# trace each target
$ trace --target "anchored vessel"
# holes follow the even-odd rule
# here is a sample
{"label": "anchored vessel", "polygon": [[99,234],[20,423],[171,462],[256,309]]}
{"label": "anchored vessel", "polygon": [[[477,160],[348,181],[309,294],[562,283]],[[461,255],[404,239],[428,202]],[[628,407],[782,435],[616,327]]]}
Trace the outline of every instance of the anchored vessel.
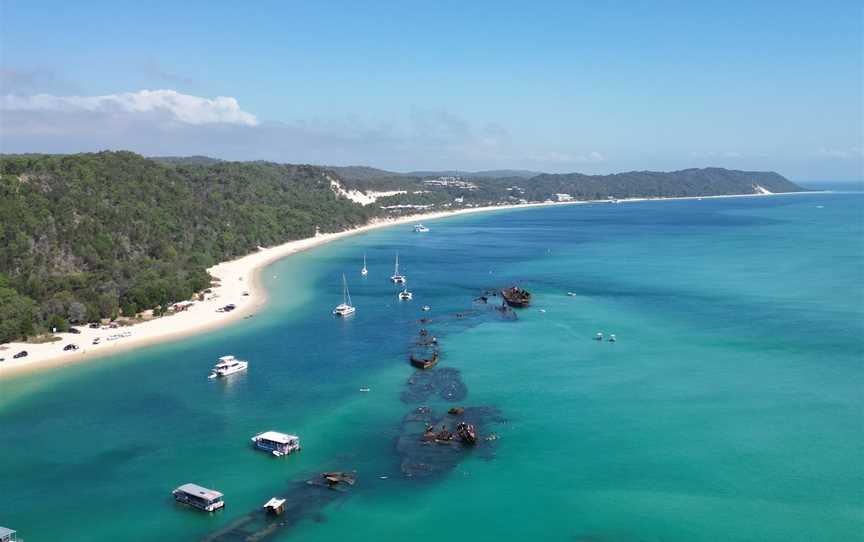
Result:
{"label": "anchored vessel", "polygon": [[403,291],[399,293],[399,299],[402,300],[410,300],[414,297],[413,296],[412,292],[408,291],[406,286],[403,290]]}
{"label": "anchored vessel", "polygon": [[212,368],[211,373],[208,378],[212,379],[219,377],[224,377],[247,370],[248,362],[236,359],[233,355],[227,355],[219,358],[218,363]]}
{"label": "anchored vessel", "polygon": [[352,315],[357,309],[351,305],[350,293],[347,286],[347,281],[343,273],[343,302],[335,307],[333,314],[337,316],[346,317]]}
{"label": "anchored vessel", "polygon": [[175,489],[172,493],[176,501],[193,507],[206,512],[213,512],[224,507],[223,494],[217,491],[213,490],[191,483],[187,483]]}
{"label": "anchored vessel", "polygon": [[366,261],[366,255],[364,252],[364,257],[363,266],[361,270],[361,275],[365,276],[368,275],[368,271]]}
{"label": "anchored vessel", "polygon": [[398,252],[396,255],[394,273],[390,278],[393,283],[401,284],[405,284],[407,280],[405,276],[399,273],[399,265]]}
{"label": "anchored vessel", "polygon": [[288,455],[301,449],[299,437],[294,435],[287,434],[274,431],[266,431],[251,438],[254,447],[260,450],[272,453],[275,456],[280,457]]}
{"label": "anchored vessel", "polygon": [[418,224],[414,225],[414,232],[419,233],[423,233],[428,232],[431,230],[429,228],[425,226],[421,223],[422,224]]}
{"label": "anchored vessel", "polygon": [[517,286],[514,286],[502,289],[501,294],[507,304],[513,307],[526,307],[530,304],[531,298],[531,293]]}

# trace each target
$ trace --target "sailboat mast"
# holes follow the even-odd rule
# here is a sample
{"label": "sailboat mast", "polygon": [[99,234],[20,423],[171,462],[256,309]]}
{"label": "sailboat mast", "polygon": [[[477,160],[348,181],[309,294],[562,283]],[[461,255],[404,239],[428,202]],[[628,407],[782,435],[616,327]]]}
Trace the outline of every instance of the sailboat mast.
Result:
{"label": "sailboat mast", "polygon": [[397,276],[399,275],[399,266],[398,253],[397,251],[395,263],[395,268],[394,275]]}
{"label": "sailboat mast", "polygon": [[344,273],[343,274],[343,304],[347,304],[347,294],[348,290],[347,285],[347,280]]}

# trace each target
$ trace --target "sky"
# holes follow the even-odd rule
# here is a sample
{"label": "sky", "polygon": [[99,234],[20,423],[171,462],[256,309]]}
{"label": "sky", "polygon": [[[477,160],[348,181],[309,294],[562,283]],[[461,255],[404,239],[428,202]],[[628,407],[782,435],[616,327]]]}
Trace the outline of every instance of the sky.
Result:
{"label": "sky", "polygon": [[864,4],[858,1],[588,2],[439,1],[435,2],[165,2],[0,0],[0,152],[71,153],[121,148],[147,155],[207,155],[225,159],[370,166],[399,171],[426,169],[525,169],[552,172],[610,173],[634,170],[670,170],[711,166],[777,172],[798,181],[864,179]]}

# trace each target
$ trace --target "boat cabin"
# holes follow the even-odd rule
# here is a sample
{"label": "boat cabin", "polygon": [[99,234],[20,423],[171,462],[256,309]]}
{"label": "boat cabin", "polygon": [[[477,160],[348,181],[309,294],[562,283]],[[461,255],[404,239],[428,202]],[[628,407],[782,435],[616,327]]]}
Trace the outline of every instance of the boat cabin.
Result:
{"label": "boat cabin", "polygon": [[17,536],[16,531],[5,527],[0,526],[0,542],[23,542],[23,540],[18,539]]}
{"label": "boat cabin", "polygon": [[213,490],[191,483],[187,483],[177,488],[172,492],[176,501],[193,507],[203,511],[213,512],[224,507],[223,494],[217,491]]}
{"label": "boat cabin", "polygon": [[259,434],[251,438],[254,446],[260,450],[269,452],[278,457],[288,455],[301,449],[299,436],[287,434],[274,431],[268,431]]}
{"label": "boat cabin", "polygon": [[279,516],[284,512],[284,505],[287,499],[279,499],[274,497],[269,500],[263,507],[265,511],[268,515]]}

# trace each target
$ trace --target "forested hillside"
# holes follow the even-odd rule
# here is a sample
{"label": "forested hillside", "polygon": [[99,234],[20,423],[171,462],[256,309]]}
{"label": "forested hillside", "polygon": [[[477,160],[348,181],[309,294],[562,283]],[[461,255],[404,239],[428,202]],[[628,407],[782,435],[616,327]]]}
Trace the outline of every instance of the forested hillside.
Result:
{"label": "forested hillside", "polygon": [[318,167],[252,163],[215,162],[209,165],[168,165],[124,151],[64,156],[12,156],[0,160],[0,343],[52,327],[63,329],[69,325],[117,315],[120,308],[125,315],[187,298],[210,285],[205,269],[215,263],[252,252],[255,248],[313,235],[317,225],[323,232],[340,230],[367,222],[376,211],[334,195],[325,171]]}
{"label": "forested hillside", "polygon": [[[147,159],[127,151],[62,156],[30,154],[0,157],[0,343],[42,331],[167,306],[207,287],[211,281],[205,269],[218,262],[247,254],[255,249],[313,235],[317,226],[322,232],[339,231],[368,222],[372,217],[477,206],[568,199],[583,200],[636,197],[698,196],[792,191],[801,189],[776,173],[744,172],[714,168],[685,170],[671,173],[635,172],[604,176],[542,174],[529,178],[513,176],[495,178],[451,176],[425,177],[360,167],[338,168],[258,162],[228,162],[202,157]],[[390,195],[361,199],[356,194],[390,190]]]}

